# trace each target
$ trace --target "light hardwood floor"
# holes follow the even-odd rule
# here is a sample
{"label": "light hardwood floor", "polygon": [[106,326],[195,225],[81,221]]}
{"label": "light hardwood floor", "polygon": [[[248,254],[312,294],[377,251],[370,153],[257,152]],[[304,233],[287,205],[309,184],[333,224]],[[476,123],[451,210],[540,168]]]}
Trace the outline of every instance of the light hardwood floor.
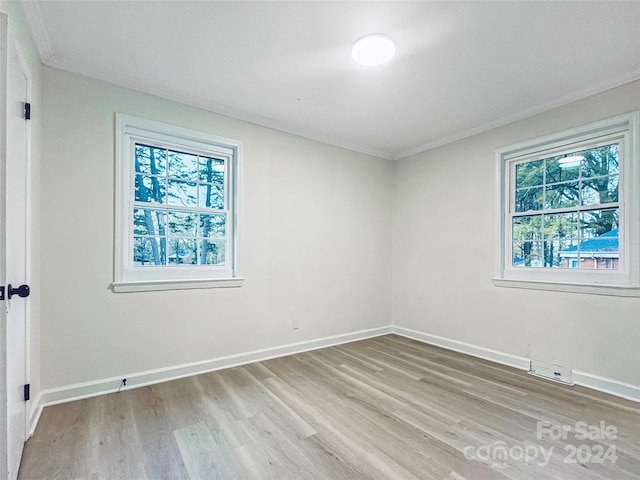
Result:
{"label": "light hardwood floor", "polygon": [[[476,480],[481,479],[640,479],[640,404],[579,387],[570,387],[540,379],[514,369],[392,335],[266,361],[156,385],[45,408],[35,433],[26,445],[19,478],[25,480],[46,479],[296,479],[390,479]],[[584,429],[599,438],[582,439]],[[567,438],[559,438],[564,425]]]}

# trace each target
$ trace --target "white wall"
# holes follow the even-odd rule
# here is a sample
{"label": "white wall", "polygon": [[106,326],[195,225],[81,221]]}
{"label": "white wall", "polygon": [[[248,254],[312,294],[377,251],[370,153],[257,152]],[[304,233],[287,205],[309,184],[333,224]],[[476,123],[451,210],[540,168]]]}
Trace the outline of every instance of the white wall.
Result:
{"label": "white wall", "polygon": [[[391,179],[389,162],[240,121],[44,66],[43,91],[42,286],[42,388],[53,388],[313,339],[388,325],[390,321]],[[112,294],[114,226],[114,112],[121,112],[230,138],[244,142],[243,224],[242,271],[247,280],[242,288]],[[292,316],[300,316],[300,330],[291,330]]]}
{"label": "white wall", "polygon": [[[215,114],[47,67],[43,71],[43,143],[44,147],[42,200],[42,388],[53,388],[389,325],[392,318],[394,325],[517,356],[560,363],[575,370],[629,384],[640,386],[640,299],[499,288],[492,285],[496,248],[495,149],[640,108],[640,83],[634,83],[572,103],[543,114],[392,163]],[[243,272],[247,279],[243,288],[119,294],[112,293],[114,192],[113,114],[117,111],[244,141],[244,217]],[[301,330],[291,331],[291,317],[301,316]]]}
{"label": "white wall", "polygon": [[640,109],[640,82],[634,82],[506,126],[401,160],[393,166],[393,294],[392,305],[394,325],[518,356],[558,363],[580,371],[640,387],[640,299],[502,288],[492,285],[498,240],[496,232],[496,170],[495,149],[616,115]]}

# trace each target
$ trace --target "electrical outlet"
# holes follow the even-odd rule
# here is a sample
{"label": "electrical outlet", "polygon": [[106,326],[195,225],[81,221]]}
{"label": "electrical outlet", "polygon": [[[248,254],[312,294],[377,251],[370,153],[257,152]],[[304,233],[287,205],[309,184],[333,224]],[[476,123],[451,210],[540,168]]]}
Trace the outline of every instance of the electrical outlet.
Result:
{"label": "electrical outlet", "polygon": [[295,330],[299,329],[300,327],[300,318],[298,317],[293,317],[292,322],[292,329]]}

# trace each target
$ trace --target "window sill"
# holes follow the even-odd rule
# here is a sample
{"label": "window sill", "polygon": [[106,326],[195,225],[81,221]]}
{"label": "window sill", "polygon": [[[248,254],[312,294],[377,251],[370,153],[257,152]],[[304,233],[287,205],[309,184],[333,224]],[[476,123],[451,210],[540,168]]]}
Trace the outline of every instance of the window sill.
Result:
{"label": "window sill", "polygon": [[234,288],[241,287],[244,282],[244,278],[237,277],[235,278],[205,279],[191,280],[169,280],[147,281],[137,281],[115,282],[111,284],[112,288],[115,293],[176,290],[195,289],[224,288]]}
{"label": "window sill", "polygon": [[603,284],[585,284],[561,282],[551,282],[509,279],[499,278],[493,278],[494,285],[498,287],[515,288],[550,291],[614,296],[625,297],[640,297],[640,287]]}

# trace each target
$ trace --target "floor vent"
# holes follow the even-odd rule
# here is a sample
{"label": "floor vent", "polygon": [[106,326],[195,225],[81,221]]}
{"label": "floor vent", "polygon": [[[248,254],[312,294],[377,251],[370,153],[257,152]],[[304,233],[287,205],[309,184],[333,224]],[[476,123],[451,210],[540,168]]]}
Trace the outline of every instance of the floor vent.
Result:
{"label": "floor vent", "polygon": [[568,385],[574,385],[572,378],[572,371],[569,369],[560,365],[547,362],[531,360],[529,374],[562,383]]}

